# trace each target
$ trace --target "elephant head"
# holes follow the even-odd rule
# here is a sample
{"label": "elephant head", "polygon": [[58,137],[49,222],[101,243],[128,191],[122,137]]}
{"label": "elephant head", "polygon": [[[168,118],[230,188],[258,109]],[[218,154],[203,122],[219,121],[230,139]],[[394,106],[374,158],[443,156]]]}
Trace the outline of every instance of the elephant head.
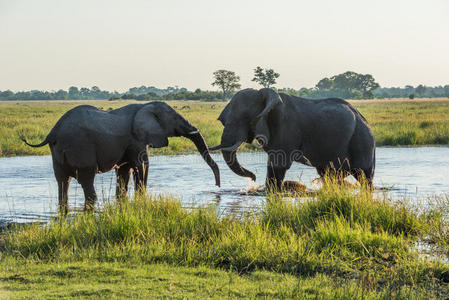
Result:
{"label": "elephant head", "polygon": [[192,141],[203,158],[212,170],[215,177],[216,185],[220,187],[220,176],[218,167],[214,160],[210,156],[208,147],[198,129],[192,125],[172,108],[164,102],[155,101],[145,105],[139,110],[135,114],[132,126],[132,132],[136,139],[150,147],[157,148],[168,146],[168,137],[184,136]]}
{"label": "elephant head", "polygon": [[239,176],[248,177],[255,181],[255,175],[241,166],[237,159],[236,153],[238,149],[243,142],[251,143],[255,137],[261,146],[266,146],[270,141],[270,133],[267,121],[267,117],[270,111],[278,105],[282,104],[282,100],[278,93],[268,87],[260,90],[248,89],[237,92],[219,116],[218,120],[222,123],[224,127],[220,145],[210,149],[213,150],[221,149],[225,161],[231,170]]}

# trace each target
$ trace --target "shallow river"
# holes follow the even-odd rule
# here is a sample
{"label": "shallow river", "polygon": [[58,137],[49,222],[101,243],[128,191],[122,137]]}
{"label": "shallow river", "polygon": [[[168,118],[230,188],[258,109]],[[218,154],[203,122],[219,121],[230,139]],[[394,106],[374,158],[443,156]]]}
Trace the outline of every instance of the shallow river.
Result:
{"label": "shallow river", "polygon": [[[154,193],[170,194],[179,198],[184,206],[192,206],[212,204],[225,211],[238,211],[262,205],[264,197],[242,196],[238,191],[247,189],[253,185],[250,181],[233,173],[228,169],[219,153],[212,156],[220,166],[222,188],[215,187],[213,173],[199,155],[163,156],[150,157],[150,167],[148,185],[149,192]],[[397,199],[405,197],[414,201],[432,201],[431,196],[449,194],[449,147],[393,148],[379,147],[376,153],[377,159],[376,163],[375,186],[391,188],[388,194]],[[0,158],[0,224],[12,222],[44,221],[56,213],[57,207],[57,187],[52,168],[51,156],[29,156],[24,157]],[[239,153],[238,157],[242,165],[255,173],[257,177],[256,185],[262,185],[265,179],[267,154],[263,153]],[[114,201],[115,187],[115,172],[96,175],[95,183],[100,205],[106,201]],[[315,169],[294,162],[285,179],[300,181],[310,187],[317,176]],[[82,189],[75,180],[71,181],[69,203],[71,209],[81,208],[84,202]]]}

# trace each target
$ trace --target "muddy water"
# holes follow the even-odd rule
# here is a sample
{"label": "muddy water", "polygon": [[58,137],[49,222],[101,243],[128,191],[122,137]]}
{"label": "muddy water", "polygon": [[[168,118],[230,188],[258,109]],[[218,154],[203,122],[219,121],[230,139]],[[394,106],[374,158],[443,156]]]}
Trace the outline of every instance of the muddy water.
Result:
{"label": "muddy water", "polygon": [[[148,188],[150,193],[170,194],[179,198],[184,206],[208,205],[212,204],[225,211],[239,211],[260,206],[263,202],[263,197],[241,195],[238,191],[247,189],[253,185],[263,185],[265,179],[267,154],[263,153],[240,153],[238,157],[242,165],[255,173],[257,177],[256,183],[251,183],[246,179],[238,176],[231,172],[219,154],[213,156],[220,168],[222,188],[215,187],[212,172],[199,155],[164,156],[150,157],[150,166]],[[449,194],[449,147],[391,148],[379,147],[376,153],[377,159],[375,181],[376,187],[390,187],[389,195],[397,199],[406,197],[412,201],[433,201],[429,196]],[[50,156],[30,156],[26,157],[0,158],[0,223],[18,222],[45,221],[56,213],[57,205],[57,186],[54,178]],[[95,184],[99,199],[97,206],[108,201],[115,201],[115,172],[96,175]],[[310,187],[317,176],[315,169],[295,163],[287,173],[286,179],[299,181]],[[73,180],[70,187],[69,202],[71,209],[80,209],[84,204],[82,188]]]}

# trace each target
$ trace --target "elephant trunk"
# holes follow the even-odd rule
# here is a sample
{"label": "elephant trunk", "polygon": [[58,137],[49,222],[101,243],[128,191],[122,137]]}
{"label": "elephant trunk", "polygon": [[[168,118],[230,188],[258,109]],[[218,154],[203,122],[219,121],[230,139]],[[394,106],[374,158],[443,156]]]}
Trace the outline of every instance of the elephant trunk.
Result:
{"label": "elephant trunk", "polygon": [[221,149],[223,157],[226,163],[231,170],[236,174],[243,177],[249,177],[255,182],[256,178],[255,174],[244,168],[240,164],[237,158],[237,151],[240,146],[248,137],[247,133],[248,129],[244,127],[232,126],[225,126],[222,136],[220,145],[215,148]]}
{"label": "elephant trunk", "polygon": [[188,134],[184,135],[193,142],[197,148],[197,149],[203,158],[212,170],[214,174],[215,178],[216,185],[220,187],[220,176],[219,169],[217,165],[210,155],[209,152],[208,148],[205,142],[203,137],[199,131],[195,129],[195,130],[190,131]]}
{"label": "elephant trunk", "polygon": [[225,161],[229,168],[235,173],[240,176],[244,177],[248,177],[252,179],[255,182],[256,178],[255,174],[242,167],[238,161],[236,153],[237,153],[237,149],[234,150],[230,151],[226,151],[222,150],[222,154]]}

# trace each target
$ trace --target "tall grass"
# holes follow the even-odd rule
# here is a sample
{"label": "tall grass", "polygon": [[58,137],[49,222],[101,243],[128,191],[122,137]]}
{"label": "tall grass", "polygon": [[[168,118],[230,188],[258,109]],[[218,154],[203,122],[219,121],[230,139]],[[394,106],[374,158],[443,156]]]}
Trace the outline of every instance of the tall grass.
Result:
{"label": "tall grass", "polygon": [[335,185],[331,185],[322,189],[312,200],[284,200],[277,194],[268,195],[265,205],[259,213],[237,217],[230,215],[219,215],[213,207],[185,210],[176,199],[160,196],[137,196],[134,200],[107,205],[102,212],[81,214],[71,219],[58,219],[46,226],[30,225],[23,229],[14,230],[4,235],[4,253],[9,256],[33,261],[52,262],[94,261],[132,263],[164,263],[188,266],[205,266],[234,270],[240,274],[261,270],[284,272],[304,276],[314,276],[324,274],[345,278],[364,278],[368,273],[372,282],[378,288],[407,285],[425,287],[431,283],[441,285],[449,283],[449,264],[421,260],[413,247],[413,242],[426,237],[443,223],[443,216],[433,213],[424,213],[419,215],[403,205],[390,203],[387,199],[376,199],[367,191],[353,192]]}
{"label": "tall grass", "polygon": [[[371,125],[378,145],[390,145],[394,146],[403,145],[449,144],[449,99],[436,101],[430,100],[396,101],[351,101],[353,105],[361,111]],[[0,156],[29,155],[37,155],[50,154],[49,147],[35,148],[27,147],[18,137],[22,134],[35,143],[42,141],[60,117],[67,111],[77,105],[85,103],[106,109],[120,107],[136,101],[66,101],[62,102],[38,101],[0,102]],[[216,119],[226,103],[211,103],[195,101],[169,101],[169,105],[176,106],[178,110],[187,104],[190,108],[178,111],[201,130],[208,144],[213,145],[219,144],[223,125]],[[171,138],[168,147],[151,150],[150,154],[155,155],[164,154],[168,155],[195,151],[194,144],[184,138]],[[246,145],[244,150],[249,151],[255,149],[250,146]]]}

